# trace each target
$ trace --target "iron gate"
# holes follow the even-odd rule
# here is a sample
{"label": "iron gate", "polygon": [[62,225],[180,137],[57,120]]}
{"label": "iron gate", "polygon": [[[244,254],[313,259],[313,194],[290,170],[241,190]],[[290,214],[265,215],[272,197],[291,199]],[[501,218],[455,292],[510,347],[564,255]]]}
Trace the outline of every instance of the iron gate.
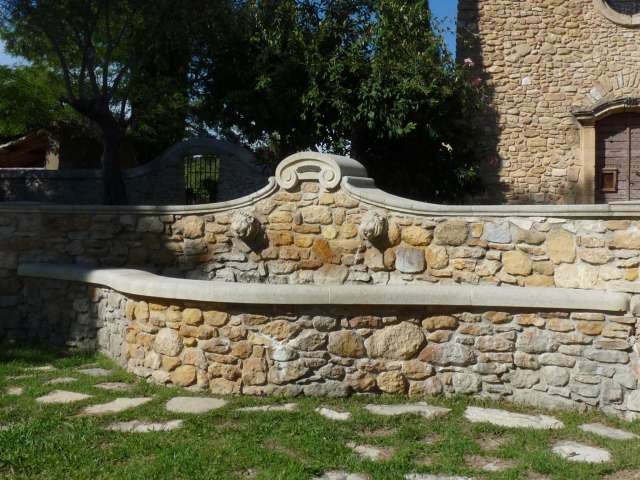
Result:
{"label": "iron gate", "polygon": [[219,177],[220,159],[214,155],[197,155],[195,156],[185,157],[184,165],[186,203],[190,205],[211,203],[217,201],[217,189]]}

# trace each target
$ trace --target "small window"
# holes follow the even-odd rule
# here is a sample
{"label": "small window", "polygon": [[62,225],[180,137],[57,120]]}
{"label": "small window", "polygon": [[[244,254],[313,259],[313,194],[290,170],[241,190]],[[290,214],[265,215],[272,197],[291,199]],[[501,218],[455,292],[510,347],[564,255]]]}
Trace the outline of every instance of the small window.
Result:
{"label": "small window", "polygon": [[613,193],[617,192],[618,178],[618,170],[614,168],[603,168],[601,172],[601,191],[604,193]]}
{"label": "small window", "polygon": [[217,202],[217,191],[219,176],[220,162],[219,158],[213,155],[196,155],[186,157],[184,165],[186,204],[193,205]]}

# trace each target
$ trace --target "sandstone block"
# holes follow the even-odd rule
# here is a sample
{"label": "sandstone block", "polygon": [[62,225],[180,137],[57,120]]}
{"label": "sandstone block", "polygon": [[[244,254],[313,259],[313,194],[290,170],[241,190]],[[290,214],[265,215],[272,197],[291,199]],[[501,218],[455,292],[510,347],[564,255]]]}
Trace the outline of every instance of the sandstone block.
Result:
{"label": "sandstone block", "polygon": [[447,267],[449,262],[449,257],[446,249],[444,246],[432,245],[426,249],[426,259],[428,267],[435,270],[442,269]]}
{"label": "sandstone block", "polygon": [[331,211],[328,207],[324,206],[307,206],[299,210],[302,216],[303,222],[309,224],[319,224],[328,225],[332,223],[332,218]]}
{"label": "sandstone block", "polygon": [[443,366],[464,366],[472,364],[475,360],[475,355],[474,350],[462,344],[454,343],[445,343],[441,344],[433,344],[429,345],[423,349],[418,358],[421,361]]}
{"label": "sandstone block", "polygon": [[406,386],[405,378],[400,372],[394,371],[390,371],[388,372],[384,372],[378,375],[376,379],[376,384],[380,390],[386,393],[404,393]]}
{"label": "sandstone block", "polygon": [[188,325],[193,325],[191,326],[199,325],[202,321],[202,314],[201,310],[192,308],[187,308],[182,313],[182,318],[184,322]]}
{"label": "sandstone block", "polygon": [[555,270],[554,278],[556,286],[563,288],[570,288],[591,289],[596,285],[598,278],[598,268],[593,266],[584,264],[563,264],[558,266]]}
{"label": "sandstone block", "polygon": [[399,359],[410,359],[418,352],[424,343],[425,339],[422,330],[415,325],[407,322],[402,323],[379,330],[366,340],[365,345],[369,356],[376,358]]}
{"label": "sandstone block", "polygon": [[458,325],[458,321],[455,317],[449,316],[436,316],[434,317],[427,318],[422,321],[422,327],[430,331],[439,330],[455,330]]}
{"label": "sandstone block", "polygon": [[156,336],[153,346],[154,351],[163,355],[174,357],[178,355],[182,349],[183,346],[182,339],[176,331],[168,328],[162,328]]}
{"label": "sandstone block", "polygon": [[196,367],[192,365],[183,365],[176,368],[171,374],[171,382],[176,385],[186,387],[192,385],[196,382]]}
{"label": "sandstone block", "polygon": [[432,233],[423,228],[416,226],[409,226],[402,229],[401,235],[401,239],[406,243],[413,246],[426,246],[431,243]]}
{"label": "sandstone block", "polygon": [[555,264],[564,263],[572,263],[576,257],[576,245],[574,236],[566,230],[560,229],[551,231],[548,235],[546,243],[546,250],[549,257]]}
{"label": "sandstone block", "polygon": [[460,246],[460,245],[464,244],[468,236],[468,224],[461,220],[447,220],[437,226],[434,233],[434,237],[437,244],[442,245]]}
{"label": "sandstone block", "polygon": [[513,275],[529,275],[532,270],[532,262],[528,255],[519,250],[514,250],[505,252],[502,257],[503,269],[506,273]]}
{"label": "sandstone block", "polygon": [[329,333],[328,346],[328,351],[331,353],[342,357],[357,358],[363,357],[366,353],[364,341],[361,336],[354,332],[347,330],[335,332]]}

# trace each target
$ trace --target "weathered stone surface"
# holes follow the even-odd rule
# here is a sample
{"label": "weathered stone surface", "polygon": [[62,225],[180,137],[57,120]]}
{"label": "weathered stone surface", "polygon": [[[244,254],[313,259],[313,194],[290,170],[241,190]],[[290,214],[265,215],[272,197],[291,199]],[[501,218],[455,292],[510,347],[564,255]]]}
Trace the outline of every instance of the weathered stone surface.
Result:
{"label": "weathered stone surface", "polygon": [[153,399],[149,397],[145,397],[141,398],[118,398],[110,402],[88,406],[80,412],[85,415],[98,415],[119,413],[129,409],[136,408],[149,402]]}
{"label": "weathered stone surface", "polygon": [[227,403],[225,400],[205,397],[174,397],[167,402],[165,406],[166,410],[173,413],[202,414],[224,407]]}
{"label": "weathered stone surface", "polygon": [[554,278],[556,286],[564,288],[574,288],[587,289],[592,288],[596,285],[598,278],[598,268],[593,266],[584,264],[562,264],[555,269]]}
{"label": "weathered stone surface", "polygon": [[84,400],[93,397],[90,395],[74,392],[59,390],[55,390],[46,395],[36,398],[36,402],[43,404],[65,404],[72,403]]}
{"label": "weathered stone surface", "polygon": [[309,370],[303,362],[298,360],[291,362],[274,362],[274,365],[269,369],[268,376],[268,380],[273,383],[280,385],[292,382],[301,378],[308,374]]}
{"label": "weathered stone surface", "polygon": [[438,365],[447,366],[453,365],[458,366],[463,366],[472,364],[475,360],[475,355],[474,350],[466,346],[456,343],[447,343],[443,344],[431,344],[424,348],[418,358],[421,361]]}
{"label": "weathered stone surface", "polygon": [[546,250],[549,257],[555,264],[564,263],[572,263],[576,257],[576,248],[575,239],[573,235],[567,231],[562,229],[550,231],[547,237],[546,246]]}
{"label": "weathered stone surface", "polygon": [[445,246],[430,245],[426,250],[426,258],[427,266],[431,269],[437,270],[438,269],[443,269],[447,267],[449,262],[449,257]]}
{"label": "weathered stone surface", "polygon": [[355,332],[347,330],[335,332],[330,332],[328,339],[328,351],[333,354],[343,357],[357,358],[362,357],[366,354],[365,343],[362,337]]}
{"label": "weathered stone surface", "polygon": [[402,323],[382,329],[377,331],[365,341],[366,350],[371,357],[376,358],[399,359],[407,359],[411,358],[417,353],[424,343],[424,335],[421,329],[415,325],[407,322]]}
{"label": "weathered stone surface", "polygon": [[424,271],[426,267],[425,264],[425,255],[423,250],[410,247],[401,247],[396,250],[396,255],[395,268],[402,273],[419,273]]}
{"label": "weathered stone surface", "polygon": [[434,238],[437,244],[442,245],[460,246],[465,243],[468,235],[468,224],[461,220],[447,220],[441,223],[436,226],[434,234]]}
{"label": "weathered stone surface", "polygon": [[573,462],[596,463],[603,463],[611,461],[611,454],[606,450],[570,441],[562,441],[557,443],[553,446],[552,451],[566,460]]}
{"label": "weathered stone surface", "polygon": [[134,385],[122,382],[107,382],[94,385],[97,388],[110,391],[127,391],[132,389],[136,386]]}
{"label": "weathered stone surface", "polygon": [[196,382],[196,367],[191,365],[181,365],[174,370],[171,374],[171,381],[176,385],[186,387],[192,385]]}
{"label": "weathered stone surface", "polygon": [[45,386],[46,385],[69,384],[77,381],[77,378],[73,377],[58,377],[60,378],[55,378],[45,382]]}
{"label": "weathered stone surface", "polygon": [[288,339],[296,335],[302,329],[296,324],[286,320],[276,320],[260,327],[260,331],[262,334],[280,341]]}
{"label": "weathered stone surface", "polygon": [[183,345],[183,342],[177,331],[167,328],[163,328],[156,335],[153,346],[155,352],[164,355],[173,357],[178,355],[182,349]]}
{"label": "weathered stone surface", "polygon": [[370,476],[363,474],[357,474],[349,473],[342,471],[330,471],[325,473],[319,477],[315,477],[311,480],[370,480]]}
{"label": "weathered stone surface", "polygon": [[341,412],[331,409],[324,407],[320,407],[315,409],[320,415],[328,419],[336,421],[347,421],[351,419],[351,412]]}
{"label": "weathered stone surface", "polygon": [[322,224],[327,225],[332,223],[332,218],[331,211],[328,207],[324,206],[309,206],[307,207],[303,207],[300,211],[302,218],[303,222],[309,224]]}
{"label": "weathered stone surface", "polygon": [[151,422],[145,421],[134,420],[126,422],[119,422],[113,423],[106,427],[107,430],[119,432],[132,433],[164,432],[176,430],[183,427],[184,421],[182,420],[173,420],[165,422]]}
{"label": "weathered stone surface", "polygon": [[409,226],[402,229],[401,236],[402,241],[410,245],[415,246],[426,246],[430,244],[432,238],[432,234],[423,228],[415,226]]}
{"label": "weathered stone surface", "polygon": [[484,225],[483,237],[486,241],[494,243],[503,244],[507,244],[511,242],[511,234],[510,227],[509,223],[505,222],[501,222],[499,223],[488,223]]}
{"label": "weathered stone surface", "polygon": [[452,385],[456,393],[465,394],[475,393],[480,391],[482,383],[479,376],[471,373],[455,372],[452,376]]}
{"label": "weathered stone surface", "polygon": [[514,428],[551,429],[559,429],[564,428],[564,424],[555,418],[543,415],[531,415],[521,414],[504,410],[482,408],[478,407],[467,407],[464,415],[466,419],[474,423],[489,423],[504,427]]}
{"label": "weathered stone surface", "polygon": [[12,387],[7,387],[5,391],[8,396],[21,396],[24,392],[24,387],[14,386]]}
{"label": "weathered stone surface", "polygon": [[393,450],[386,448],[382,448],[369,445],[358,445],[352,442],[347,443],[347,445],[350,448],[361,458],[376,461],[389,460],[393,455]]}
{"label": "weathered stone surface", "polygon": [[523,252],[519,250],[507,251],[502,255],[503,269],[506,273],[513,275],[528,275],[531,273],[533,266],[531,259]]}
{"label": "weathered stone surface", "polygon": [[390,371],[388,372],[384,372],[379,374],[376,380],[377,385],[380,390],[386,393],[404,393],[406,386],[406,381],[404,376],[400,372],[394,371]]}
{"label": "weathered stone surface", "polygon": [[94,377],[104,377],[109,376],[113,374],[113,371],[111,370],[100,368],[88,368],[84,369],[81,369],[77,370],[79,373],[87,375]]}
{"label": "weathered stone surface", "polygon": [[592,433],[599,436],[616,440],[633,440],[639,438],[636,434],[623,430],[612,428],[599,423],[595,423],[591,424],[584,424],[579,427],[581,430],[590,433]]}
{"label": "weathered stone surface", "polygon": [[517,337],[516,348],[521,351],[528,353],[539,353],[550,352],[557,348],[557,344],[553,336],[548,332],[534,328],[530,328]]}
{"label": "weathered stone surface", "polygon": [[369,404],[365,406],[365,409],[374,414],[386,416],[392,416],[408,414],[417,414],[427,418],[433,418],[447,415],[451,411],[449,409],[441,407],[431,406],[424,402],[417,402],[419,403],[388,405],[381,405]]}
{"label": "weathered stone surface", "polygon": [[238,408],[237,411],[244,412],[292,412],[298,410],[298,405],[295,403],[287,403],[285,404],[278,404],[261,406],[249,407]]}

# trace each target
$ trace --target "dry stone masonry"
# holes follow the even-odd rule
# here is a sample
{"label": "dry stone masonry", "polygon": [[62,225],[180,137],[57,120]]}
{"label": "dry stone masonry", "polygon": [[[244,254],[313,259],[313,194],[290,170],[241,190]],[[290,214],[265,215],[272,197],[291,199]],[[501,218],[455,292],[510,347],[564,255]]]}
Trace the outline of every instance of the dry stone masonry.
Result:
{"label": "dry stone masonry", "polygon": [[[504,399],[551,407],[598,408],[630,418],[640,415],[637,325],[640,254],[640,210],[633,206],[603,209],[578,207],[445,207],[407,201],[381,193],[354,159],[305,152],[284,160],[268,186],[253,195],[232,202],[196,207],[102,207],[0,206],[0,338],[17,341],[44,341],[78,347],[99,347],[137,375],[157,383],[197,388],[217,394],[346,395],[359,392],[403,393],[418,396],[459,393]],[[278,294],[270,287],[287,284],[320,288],[326,285],[396,288],[423,288],[431,285],[512,287],[534,299],[560,287],[592,292],[591,307],[576,305],[561,301],[552,308],[529,308],[513,306],[478,307],[471,296],[456,303],[426,298],[412,306],[393,300],[371,307],[356,296],[339,305],[297,297],[289,304],[270,301]],[[57,264],[144,269],[161,274],[175,296],[156,297],[151,276],[144,294],[127,294],[133,273],[123,270],[120,290],[101,286],[90,273],[36,280],[18,275],[18,266],[33,262]],[[189,301],[174,292],[190,293],[190,280],[208,281],[213,285],[234,285],[230,290],[260,294],[261,301],[223,303],[213,297]],[[596,308],[600,298],[615,292],[626,299],[623,307]]]}
{"label": "dry stone masonry", "polygon": [[[596,173],[596,148],[594,123],[610,113],[638,112],[640,92],[640,53],[637,48],[640,36],[638,15],[623,15],[619,13],[626,3],[638,10],[638,1],[594,0],[459,0],[459,59],[474,65],[478,81],[482,81],[490,106],[477,122],[483,126],[486,140],[485,156],[488,178],[496,184],[488,189],[489,200],[516,203],[592,203],[598,181]],[[601,117],[592,114],[608,103],[616,108]]]}

